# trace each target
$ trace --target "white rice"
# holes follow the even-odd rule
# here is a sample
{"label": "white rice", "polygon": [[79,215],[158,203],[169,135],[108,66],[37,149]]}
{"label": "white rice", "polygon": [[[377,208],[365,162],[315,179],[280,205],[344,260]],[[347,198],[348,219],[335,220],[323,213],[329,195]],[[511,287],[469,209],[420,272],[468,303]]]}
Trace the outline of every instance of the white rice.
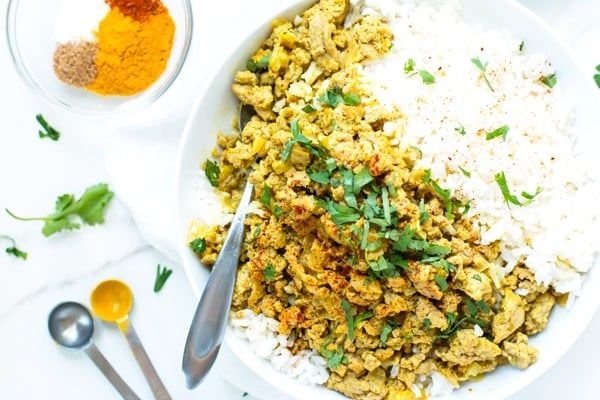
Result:
{"label": "white rice", "polygon": [[[389,124],[384,129],[395,135],[400,148],[418,147],[423,155],[416,167],[427,168],[441,187],[451,189],[453,195],[463,202],[470,201],[469,216],[480,231],[482,244],[501,241],[501,256],[492,272],[497,284],[518,263],[523,263],[534,272],[537,282],[552,286],[560,293],[577,293],[585,275],[599,254],[595,245],[600,229],[597,203],[600,199],[598,184],[591,181],[585,168],[574,153],[572,104],[561,94],[560,79],[551,91],[539,78],[554,73],[549,61],[539,54],[529,54],[519,51],[520,40],[505,32],[481,30],[462,21],[456,9],[446,3],[438,9],[425,5],[415,6],[415,1],[353,0],[354,5],[363,7],[362,13],[381,15],[388,22],[396,38],[390,54],[363,69],[368,85],[375,88],[374,96],[385,106],[397,106],[406,116],[406,120],[398,124]],[[519,194],[540,192],[527,206],[508,205],[494,177],[501,172],[505,174],[507,186],[524,204],[528,201]],[[404,66],[410,57],[415,63],[415,71],[423,69],[435,75],[435,84],[425,85],[419,75],[404,74]],[[471,59],[476,57],[487,64],[486,73],[494,92],[489,89]],[[506,125],[510,128],[504,140],[500,137],[486,141],[486,134]],[[462,135],[455,130],[463,126],[466,134]],[[460,168],[471,173],[469,178]]]}
{"label": "white rice", "polygon": [[[446,2],[437,9],[412,0],[350,0],[354,8],[348,18],[348,24],[361,15],[374,14],[383,17],[394,32],[395,40],[389,55],[364,68],[364,80],[384,107],[398,107],[406,117],[405,121],[385,125],[384,131],[394,138],[399,148],[417,146],[423,154],[417,166],[431,170],[431,175],[442,187],[451,189],[454,196],[464,202],[470,201],[469,216],[480,231],[482,244],[501,241],[501,257],[490,269],[496,284],[519,263],[523,263],[534,272],[538,282],[553,286],[558,292],[576,294],[586,273],[599,255],[593,243],[600,235],[600,218],[597,212],[600,195],[597,183],[591,181],[573,151],[572,106],[561,93],[560,82],[551,90],[538,79],[554,72],[550,63],[543,55],[519,51],[520,40],[504,32],[488,31],[466,24],[461,18],[453,2]],[[318,384],[327,381],[326,360],[314,351],[292,355],[288,349],[290,338],[278,334],[278,321],[245,310],[231,314],[230,327],[240,339],[248,341],[250,348],[259,356],[269,361],[278,369],[306,384]],[[540,192],[529,204],[508,206],[495,180],[495,174],[504,172],[510,192],[525,202],[519,194]],[[443,376],[435,371],[422,383],[431,397],[447,394],[454,388]],[[415,63],[415,71],[426,70],[435,76],[435,84],[425,85],[418,75],[404,74],[404,66],[410,57]],[[206,213],[206,202],[199,215],[210,215],[220,224],[227,223],[227,215],[216,210],[217,198],[204,197],[214,212]],[[486,74],[494,90],[490,90],[471,61],[475,57],[488,64]],[[510,126],[506,138],[485,139],[485,134],[505,125]],[[464,127],[466,134],[461,135],[454,128]],[[483,331],[476,325],[476,335]],[[470,172],[470,178],[460,168]]]}

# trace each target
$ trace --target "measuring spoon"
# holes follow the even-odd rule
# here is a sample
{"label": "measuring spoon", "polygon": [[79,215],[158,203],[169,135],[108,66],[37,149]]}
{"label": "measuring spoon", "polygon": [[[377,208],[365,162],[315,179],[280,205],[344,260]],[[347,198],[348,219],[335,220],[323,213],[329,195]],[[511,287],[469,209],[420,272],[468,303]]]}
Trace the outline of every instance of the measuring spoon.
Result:
{"label": "measuring spoon", "polygon": [[129,319],[129,313],[133,304],[133,294],[128,285],[119,280],[112,279],[104,281],[97,285],[91,294],[90,301],[92,309],[99,318],[107,322],[114,322],[126,339],[132,352],[146,379],[156,400],[171,400],[171,397],[160,379],[149,358],[134,328]]}
{"label": "measuring spoon", "polygon": [[141,400],[124,381],[98,349],[92,341],[94,326],[93,318],[87,308],[79,303],[70,301],[58,304],[49,314],[48,327],[51,337],[61,346],[72,349],[83,350],[111,383],[124,399],[129,400]]}

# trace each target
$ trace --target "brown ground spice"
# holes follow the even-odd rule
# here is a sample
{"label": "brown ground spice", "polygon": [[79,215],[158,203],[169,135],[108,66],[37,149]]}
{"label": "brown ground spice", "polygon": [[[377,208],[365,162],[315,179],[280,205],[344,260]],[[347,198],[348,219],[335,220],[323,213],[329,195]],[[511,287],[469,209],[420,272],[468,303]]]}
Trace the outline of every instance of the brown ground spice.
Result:
{"label": "brown ground spice", "polygon": [[56,76],[63,82],[73,86],[82,88],[87,86],[93,82],[99,74],[95,62],[98,51],[98,46],[96,42],[84,41],[76,43],[71,42],[58,44],[55,50],[53,58],[53,65]]}

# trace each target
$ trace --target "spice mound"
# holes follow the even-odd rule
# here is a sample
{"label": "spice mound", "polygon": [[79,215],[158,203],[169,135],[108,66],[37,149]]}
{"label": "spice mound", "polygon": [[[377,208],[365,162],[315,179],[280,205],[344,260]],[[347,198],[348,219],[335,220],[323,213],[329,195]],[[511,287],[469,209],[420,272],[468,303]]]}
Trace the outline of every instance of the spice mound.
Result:
{"label": "spice mound", "polygon": [[[106,0],[100,4],[86,8],[87,20],[91,19],[89,10],[100,16],[98,25],[87,32],[73,35],[58,35],[53,60],[54,72],[58,79],[69,85],[107,96],[111,95],[128,96],[137,94],[145,90],[160,78],[166,68],[173,44],[175,24],[166,6],[159,0]],[[63,5],[67,8],[73,3],[67,0]],[[72,9],[70,15],[76,15]]]}

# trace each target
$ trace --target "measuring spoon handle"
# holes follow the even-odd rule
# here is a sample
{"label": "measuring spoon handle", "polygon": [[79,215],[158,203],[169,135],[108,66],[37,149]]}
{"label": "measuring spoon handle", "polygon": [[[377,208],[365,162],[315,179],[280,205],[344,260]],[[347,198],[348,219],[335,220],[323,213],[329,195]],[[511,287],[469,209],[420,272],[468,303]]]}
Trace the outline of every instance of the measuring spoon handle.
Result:
{"label": "measuring spoon handle", "polygon": [[148,383],[156,400],[170,400],[172,399],[158,375],[137,334],[133,326],[127,317],[127,319],[116,322],[126,338],[130,348]]}
{"label": "measuring spoon handle", "polygon": [[125,382],[93,343],[92,343],[83,350],[111,383],[114,387],[121,395],[126,400],[141,400]]}

